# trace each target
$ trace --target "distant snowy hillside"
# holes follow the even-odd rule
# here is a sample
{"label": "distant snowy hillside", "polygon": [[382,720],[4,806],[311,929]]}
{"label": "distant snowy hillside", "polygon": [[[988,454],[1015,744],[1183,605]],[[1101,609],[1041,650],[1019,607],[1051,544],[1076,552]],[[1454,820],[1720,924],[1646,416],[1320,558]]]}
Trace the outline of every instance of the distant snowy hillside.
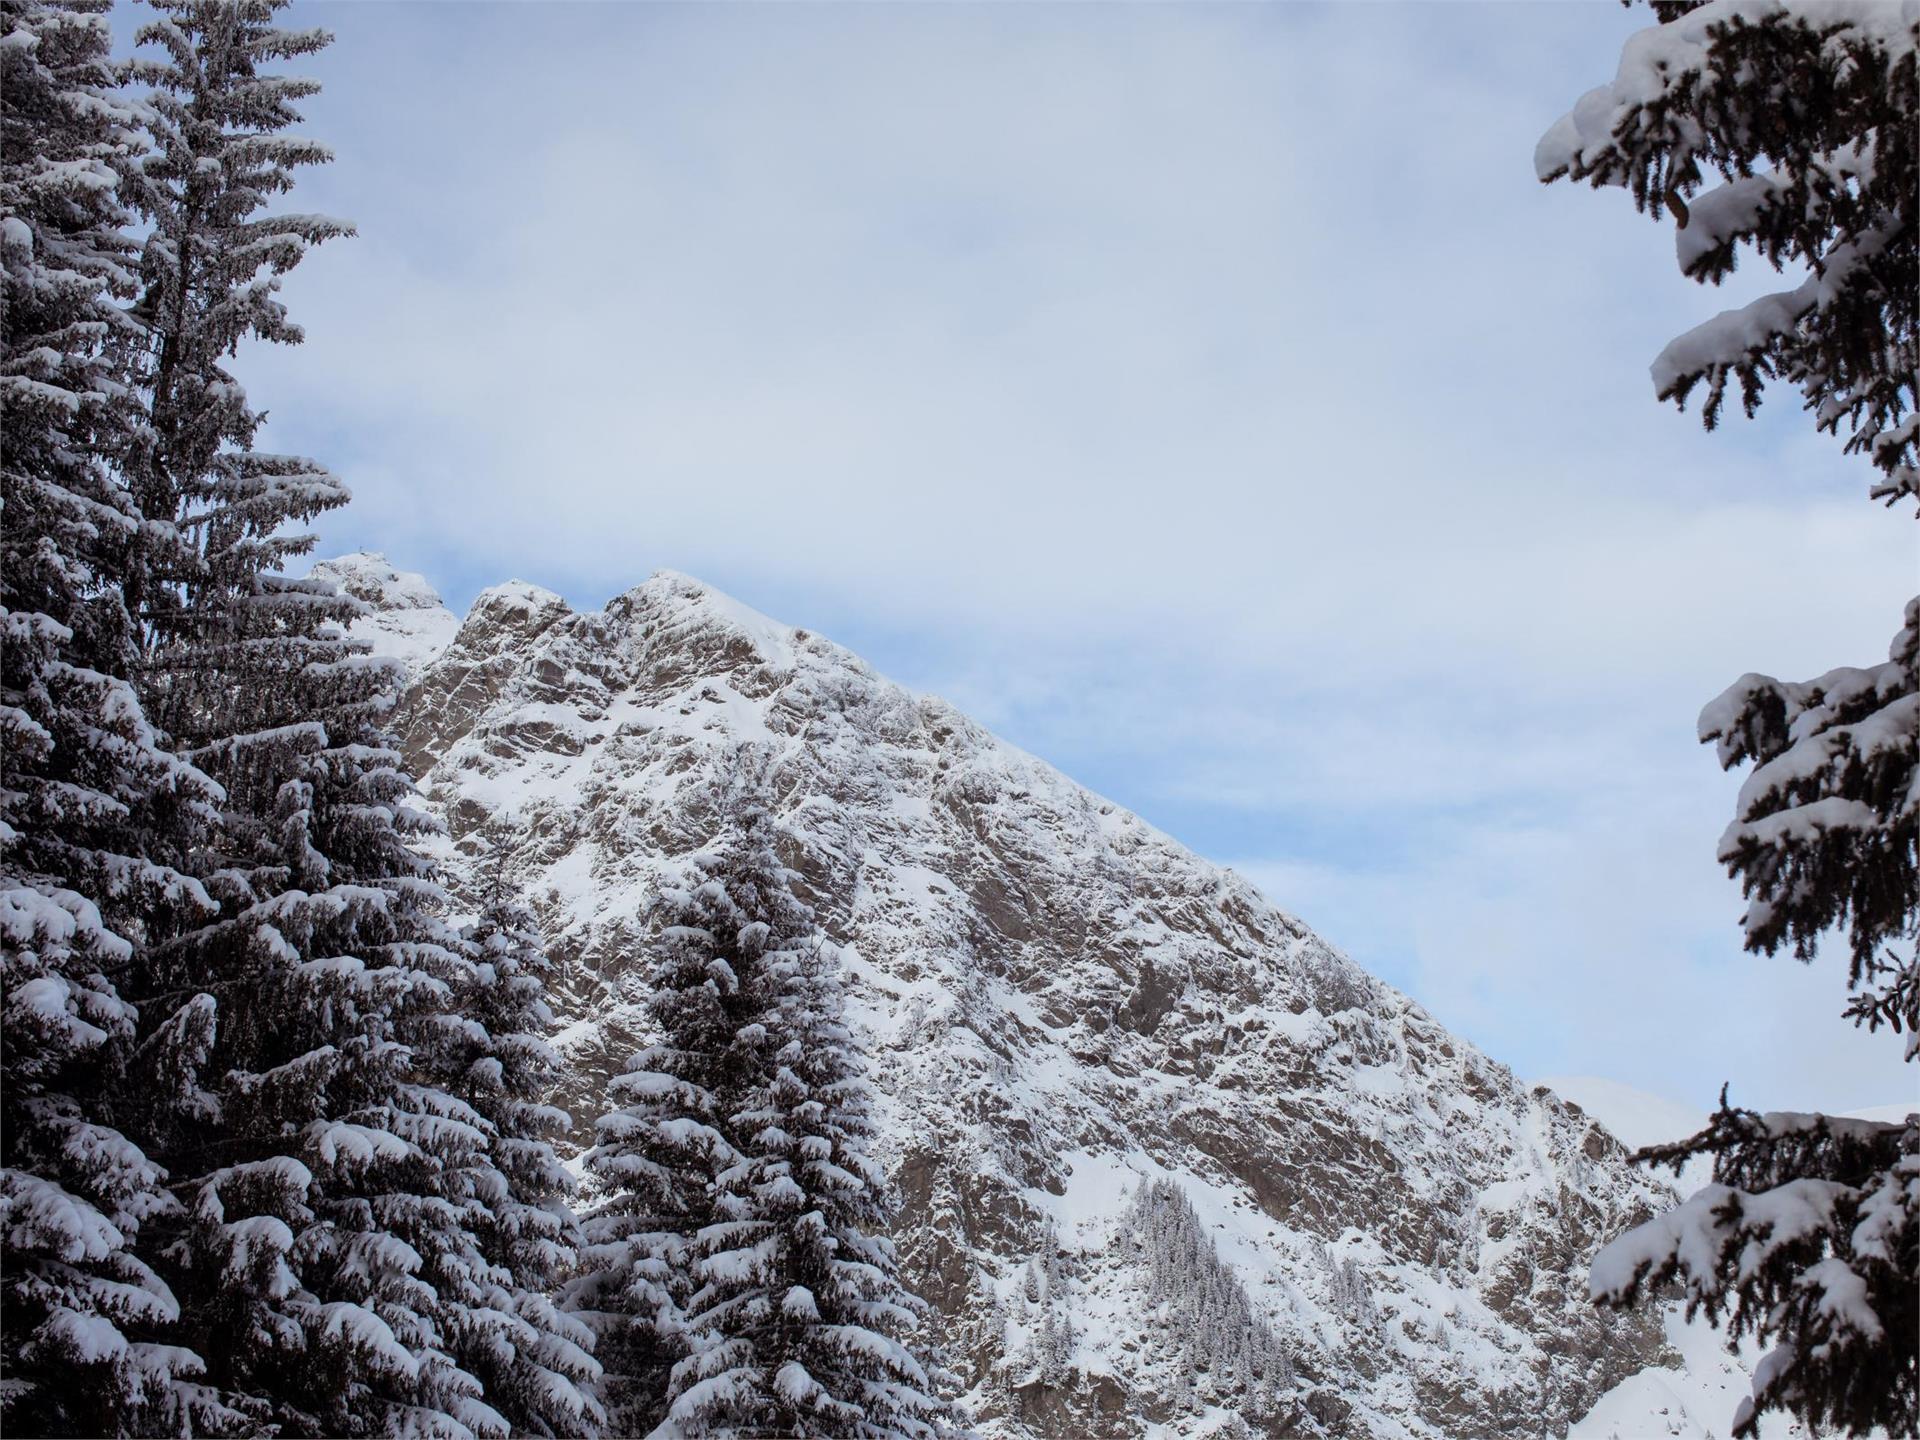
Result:
{"label": "distant snowy hillside", "polygon": [[[1680,1440],[1718,1440],[1728,1434],[1736,1408],[1751,1393],[1752,1369],[1764,1352],[1749,1340],[1741,1345],[1737,1354],[1728,1354],[1723,1333],[1701,1319],[1686,1322],[1677,1305],[1666,1314],[1667,1337],[1680,1363],[1651,1367],[1628,1378],[1603,1397],[1569,1433],[1569,1440],[1644,1440],[1648,1437],[1676,1437]],[[1762,1418],[1759,1429],[1760,1440],[1795,1440],[1810,1433],[1789,1416],[1773,1411]]]}
{"label": "distant snowy hillside", "polygon": [[1920,1097],[1916,1097],[1912,1102],[1873,1106],[1845,1112],[1845,1117],[1884,1123],[1895,1123],[1903,1121],[1911,1114],[1920,1111]]}
{"label": "distant snowy hillside", "polygon": [[[1672,1357],[1655,1316],[1600,1316],[1585,1300],[1584,1262],[1604,1240],[1670,1198],[1598,1123],[1494,1063],[1231,874],[975,725],[943,701],[902,690],[829,641],[760,616],[697,581],[664,572],[591,613],[522,583],[485,591],[449,641],[443,624],[364,622],[381,645],[416,636],[401,739],[449,833],[445,856],[454,884],[495,858],[540,915],[564,970],[558,997],[577,1080],[565,1099],[584,1121],[643,1028],[636,955],[660,876],[711,836],[711,782],[749,744],[768,754],[791,863],[848,959],[856,1021],[872,1051],[888,1166],[904,1205],[896,1233],[914,1285],[934,1304],[933,1332],[987,1437],[1081,1437],[1230,1434],[1457,1437],[1559,1433],[1625,1378]],[[1166,1294],[1128,1218],[1145,1180],[1172,1181],[1233,1279],[1209,1279],[1208,1324],[1253,1327],[1245,1334],[1182,1335],[1183,1296]],[[1277,1344],[1296,1374],[1275,1414],[1252,1416],[1206,1357],[1268,1352]],[[332,571],[411,610],[419,589],[373,557],[349,557]]]}
{"label": "distant snowy hillside", "polygon": [[[1685,1138],[1705,1128],[1708,1112],[1609,1079],[1588,1076],[1548,1077],[1538,1081],[1600,1122],[1629,1150]],[[1887,1104],[1840,1112],[1846,1118],[1893,1123],[1920,1109],[1920,1095],[1910,1102]],[[1710,1164],[1697,1157],[1681,1175],[1677,1187],[1687,1192],[1710,1180]]]}

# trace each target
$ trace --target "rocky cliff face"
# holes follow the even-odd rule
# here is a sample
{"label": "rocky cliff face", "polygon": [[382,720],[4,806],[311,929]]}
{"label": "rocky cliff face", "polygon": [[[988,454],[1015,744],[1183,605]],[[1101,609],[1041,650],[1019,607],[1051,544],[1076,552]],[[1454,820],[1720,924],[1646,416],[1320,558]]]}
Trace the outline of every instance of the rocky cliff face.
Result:
{"label": "rocky cliff face", "polygon": [[[591,613],[521,583],[488,590],[443,644],[420,645],[421,623],[362,622],[376,645],[409,660],[403,742],[447,831],[453,882],[496,864],[536,909],[565,968],[563,1045],[578,1069],[568,1100],[585,1125],[598,1110],[599,1086],[641,1032],[637,951],[661,871],[712,838],[711,786],[747,745],[767,757],[791,853],[827,930],[846,946],[855,1018],[869,1045],[901,1213],[897,1236],[975,1423],[988,1436],[1072,1437],[1223,1433],[1458,1436],[1560,1433],[1611,1385],[1663,1356],[1658,1319],[1598,1319],[1584,1298],[1585,1261],[1603,1240],[1666,1197],[1605,1131],[1545,1090],[1529,1088],[1228,872],[974,725],[943,701],[906,692],[827,640],[771,622],[691,579],[665,572]],[[1146,1176],[1177,1180],[1301,1377],[1277,1416],[1244,1416],[1220,1377],[1202,1375],[1189,1400],[1185,1337],[1170,1331],[1121,1222],[1131,1194]],[[329,573],[378,607],[417,588],[375,557],[347,557]]]}

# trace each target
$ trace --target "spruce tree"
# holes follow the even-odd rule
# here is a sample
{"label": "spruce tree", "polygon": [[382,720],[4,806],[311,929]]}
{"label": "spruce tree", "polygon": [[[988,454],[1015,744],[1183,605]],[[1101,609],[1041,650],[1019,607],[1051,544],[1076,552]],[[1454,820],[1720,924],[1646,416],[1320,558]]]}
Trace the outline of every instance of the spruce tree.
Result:
{"label": "spruce tree", "polygon": [[1778,271],[1795,264],[1808,272],[1800,283],[1713,318],[1671,341],[1651,366],[1656,396],[1680,405],[1704,388],[1703,422],[1715,427],[1730,383],[1737,383],[1745,412],[1755,412],[1769,381],[1797,386],[1819,430],[1846,435],[1846,451],[1865,455],[1881,473],[1874,493],[1884,499],[1920,498],[1920,435],[1912,419],[1920,394],[1920,337],[1914,202],[1920,24],[1898,6],[1843,9],[1820,0],[1787,0],[1759,12],[1727,0],[1653,0],[1660,24],[1629,38],[1616,79],[1590,92],[1540,140],[1535,156],[1537,174],[1547,183],[1563,177],[1627,189],[1638,209],[1655,219],[1672,214],[1680,270],[1699,283],[1720,284],[1747,248]]}
{"label": "spruce tree", "polygon": [[[216,825],[195,856],[219,918],[153,940],[138,1002],[195,1021],[165,1047],[192,1060],[194,1104],[152,1116],[148,1127],[189,1213],[141,1236],[181,1302],[175,1336],[205,1358],[208,1388],[238,1419],[213,1429],[337,1435],[573,1429],[594,1410],[578,1386],[592,1375],[576,1329],[536,1293],[563,1258],[538,1139],[510,1130],[539,1120],[501,1087],[528,1083],[520,1030],[531,996],[490,965],[491,932],[462,936],[412,842],[430,829],[384,727],[402,677],[344,635],[361,606],[323,581],[286,579],[278,567],[313,544],[297,523],[346,500],[345,487],[315,463],[253,450],[260,417],[225,364],[244,341],[301,338],[275,296],[278,275],[345,226],[320,217],[261,213],[324,148],[284,134],[313,83],[270,73],[271,63],[312,53],[329,37],[274,26],[275,0],[163,0],[139,39],[162,53],[133,71],[153,87],[147,110],[155,153],[124,171],[123,186],[152,228],[141,255],[142,410],[123,464],[143,521],[140,560],[123,574],[144,646],[138,678],[147,710],[224,790]],[[492,1008],[499,1032],[458,1015],[466,1004]]]}
{"label": "spruce tree", "polygon": [[647,1004],[658,1037],[608,1089],[614,1106],[596,1125],[597,1142],[584,1161],[600,1195],[587,1220],[583,1273],[567,1289],[567,1303],[589,1320],[598,1335],[609,1413],[617,1433],[644,1435],[665,1419],[670,1369],[689,1352],[684,1307],[694,1291],[695,1238],[713,1219],[713,1176],[740,1160],[727,1136],[727,1116],[742,1097],[743,1073],[732,1051],[749,1003],[741,978],[751,975],[770,926],[753,914],[782,898],[771,872],[754,872],[747,863],[760,856],[734,850],[694,856],[679,884],[666,885],[652,909]]}
{"label": "spruce tree", "polygon": [[304,336],[276,297],[280,278],[317,244],[352,233],[350,225],[320,215],[260,213],[294,186],[296,170],[331,158],[320,143],[284,133],[300,120],[295,104],[318,91],[316,81],[271,72],[271,63],[312,54],[331,42],[324,30],[282,30],[272,20],[287,0],[153,0],[159,18],[138,31],[139,44],[161,53],[132,61],[129,77],[151,87],[145,107],[152,152],[123,167],[123,191],[151,230],[140,256],[141,294],[133,312],[145,325],[144,423],[136,428],[124,469],[144,518],[145,561],[126,575],[129,600],[150,648],[148,690],[157,721],[183,740],[215,737],[222,702],[247,699],[237,681],[259,657],[284,665],[302,650],[317,623],[349,616],[349,607],[322,599],[328,588],[285,581],[279,573],[290,559],[309,553],[312,537],[288,526],[348,502],[347,487],[311,460],[255,452],[253,439],[263,419],[225,364],[244,340],[296,345]]}
{"label": "spruce tree", "polygon": [[591,1268],[573,1290],[573,1302],[592,1314],[609,1367],[611,1409],[623,1434],[656,1420],[658,1436],[921,1436],[934,1434],[945,1412],[909,1339],[923,1307],[901,1284],[892,1245],[880,1233],[889,1218],[858,1050],[844,1022],[835,963],[775,851],[773,817],[751,783],[720,802],[723,841],[690,863],[686,885],[667,888],[655,913],[651,1007],[660,1038],[612,1088],[619,1106],[604,1118],[587,1165],[606,1195],[589,1222]]}
{"label": "spruce tree", "polygon": [[1049,1388],[1057,1387],[1062,1381],[1062,1365],[1061,1346],[1056,1307],[1049,1301],[1042,1309],[1036,1345],[1036,1357],[1039,1383]]}
{"label": "spruce tree", "polygon": [[575,1189],[552,1144],[571,1124],[568,1114],[546,1103],[564,1062],[545,1038],[555,1023],[545,995],[551,965],[531,914],[507,895],[496,875],[480,917],[464,934],[466,967],[455,983],[451,1010],[425,1017],[431,1033],[415,1048],[432,1059],[450,1095],[472,1108],[487,1138],[487,1161],[447,1173],[441,1193],[458,1208],[470,1248],[438,1257],[432,1280],[438,1290],[458,1294],[468,1320],[452,1332],[453,1356],[484,1388],[487,1404],[507,1420],[515,1434],[576,1435],[596,1432],[605,1418],[594,1394],[600,1375],[590,1330],[558,1306],[554,1292],[577,1265],[576,1223],[565,1199]]}
{"label": "spruce tree", "polygon": [[[1658,24],[1630,38],[1615,81],[1591,92],[1539,142],[1538,175],[1626,187],[1643,213],[1672,216],[1682,273],[1717,285],[1747,249],[1775,267],[1804,269],[1800,282],[1716,317],[1670,342],[1652,366],[1656,397],[1680,404],[1704,390],[1703,421],[1713,428],[1733,383],[1750,415],[1775,380],[1796,386],[1815,422],[1878,470],[1871,494],[1891,504],[1920,500],[1920,164],[1920,21],[1901,5],[1850,7],[1796,0],[1758,9],[1721,0],[1655,0]],[[1691,1154],[1714,1155],[1714,1184],[1674,1212],[1622,1236],[1596,1258],[1590,1285],[1597,1303],[1626,1307],[1673,1278],[1696,1308],[1772,1346],[1734,1420],[1735,1436],[1753,1435],[1767,1410],[1788,1410],[1810,1428],[1920,1430],[1920,1125],[1870,1125],[1814,1115],[1759,1115],[1729,1105],[1725,1092],[1707,1130],[1687,1142],[1641,1153],[1679,1168]],[[1748,950],[1814,959],[1823,937],[1846,930],[1851,1019],[1908,1033],[1906,1059],[1920,1059],[1920,601],[1913,602],[1885,664],[1839,668],[1802,683],[1749,673],[1703,710],[1699,730],[1726,768],[1752,764],[1718,854],[1750,900],[1742,921]]]}
{"label": "spruce tree", "polygon": [[168,1082],[167,1066],[136,1050],[138,1014],[124,991],[150,930],[206,915],[213,907],[204,889],[178,867],[219,792],[204,775],[169,752],[128,683],[138,650],[118,589],[140,528],[140,514],[112,468],[124,452],[133,402],[121,368],[133,250],[115,171],[141,153],[136,113],[115,94],[103,0],[3,0],[0,8],[0,612],[0,1107],[0,1425],[13,1434],[98,1434],[177,1427],[188,1410],[213,1413],[196,1399],[197,1355],[159,1340],[179,1314],[176,1296],[134,1248],[151,1221],[178,1209],[161,1167],[128,1130],[130,1087]]}
{"label": "spruce tree", "polygon": [[911,1338],[925,1307],[900,1281],[894,1248],[883,1232],[890,1218],[883,1175],[871,1155],[874,1134],[863,1060],[845,1023],[835,950],[807,930],[770,927],[749,984],[756,1012],[736,1036],[736,1053],[754,1072],[746,1105],[728,1118],[741,1159],[716,1176],[717,1220],[698,1235],[700,1288],[688,1305],[694,1352],[675,1368],[667,1433],[807,1437],[914,1437],[934,1435],[945,1413]]}

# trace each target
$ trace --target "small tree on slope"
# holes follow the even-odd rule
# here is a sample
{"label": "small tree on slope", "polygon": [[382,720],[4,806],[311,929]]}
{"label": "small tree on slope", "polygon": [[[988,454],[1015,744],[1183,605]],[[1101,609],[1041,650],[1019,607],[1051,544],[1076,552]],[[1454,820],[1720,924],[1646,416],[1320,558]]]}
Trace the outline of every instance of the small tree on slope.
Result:
{"label": "small tree on slope", "polygon": [[[1736,379],[1749,414],[1776,378],[1799,386],[1819,429],[1840,434],[1880,472],[1873,493],[1889,503],[1920,498],[1920,250],[1915,243],[1920,194],[1920,24],[1909,7],[1788,0],[1762,8],[1723,0],[1655,3],[1661,23],[1630,38],[1615,81],[1589,94],[1539,142],[1538,174],[1626,186],[1645,213],[1673,213],[1682,272],[1717,284],[1747,244],[1775,266],[1805,266],[1801,283],[1715,318],[1673,341],[1652,366],[1657,397],[1682,403],[1704,386],[1706,425],[1716,424],[1728,382]],[[1690,1304],[1773,1343],[1735,1420],[1735,1435],[1753,1435],[1764,1411],[1786,1409],[1811,1426],[1920,1431],[1920,1125],[1872,1125],[1809,1115],[1757,1115],[1728,1107],[1725,1095],[1708,1129],[1691,1141],[1642,1153],[1677,1165],[1692,1153],[1715,1155],[1715,1183],[1674,1212],[1619,1238],[1596,1258],[1591,1290],[1601,1304],[1631,1306],[1649,1286],[1678,1278]],[[1726,766],[1754,765],[1718,853],[1750,898],[1744,924],[1748,949],[1811,958],[1822,935],[1848,930],[1850,1015],[1860,1025],[1908,1031],[1907,1060],[1920,1052],[1920,601],[1913,602],[1884,665],[1837,669],[1805,683],[1747,674],[1702,712],[1700,730]]]}
{"label": "small tree on slope", "polygon": [[199,1357],[154,1339],[179,1313],[173,1292],[133,1249],[144,1225],[177,1206],[155,1161],[123,1130],[121,1077],[143,1061],[135,1052],[136,1012],[121,990],[147,930],[209,913],[212,901],[177,865],[219,797],[213,782],[172,755],[147,723],[128,680],[138,651],[116,584],[139,530],[139,515],[110,467],[124,449],[132,403],[112,349],[126,323],[114,300],[132,294],[131,251],[113,168],[140,150],[134,112],[114,96],[103,3],[0,0],[0,506],[0,1062],[0,1427],[13,1434],[96,1434],[176,1428],[193,1397]]}
{"label": "small tree on slope", "polygon": [[478,1265],[464,1255],[447,1268],[443,1283],[465,1287],[476,1324],[462,1330],[454,1345],[463,1366],[482,1381],[490,1405],[508,1419],[516,1434],[577,1435],[599,1431],[605,1418],[592,1393],[600,1377],[589,1329],[555,1304],[554,1291],[576,1265],[575,1220],[563,1201],[574,1188],[551,1143],[570,1126],[570,1117],[541,1099],[552,1089],[563,1062],[545,1038],[555,1022],[546,1000],[546,979],[552,968],[530,914],[496,887],[477,922],[465,935],[472,965],[456,986],[454,1011],[432,1017],[449,1091],[470,1104],[489,1129],[492,1166],[462,1179],[458,1198],[478,1248]]}
{"label": "small tree on slope", "polygon": [[874,1133],[862,1058],[845,1020],[835,952],[819,938],[771,850],[771,823],[760,816],[744,831],[741,865],[758,896],[741,896],[751,922],[741,938],[758,952],[741,982],[747,1019],[732,1036],[728,1057],[732,1081],[721,1094],[744,1093],[744,1102],[724,1116],[735,1158],[714,1177],[716,1219],[697,1235],[699,1289],[686,1305],[693,1352],[673,1369],[670,1412],[660,1434],[681,1436],[916,1437],[935,1435],[946,1414],[911,1340],[925,1306],[901,1284],[893,1245],[882,1233],[890,1218],[882,1175],[871,1154]]}
{"label": "small tree on slope", "polygon": [[671,1367],[688,1353],[684,1306],[693,1292],[694,1237],[713,1219],[712,1176],[739,1160],[724,1131],[726,1117],[740,1097],[743,1074],[731,1050],[748,1015],[742,977],[750,977],[771,927],[750,915],[747,905],[781,898],[770,871],[754,872],[737,850],[730,854],[695,856],[682,885],[664,888],[653,910],[647,1005],[659,1037],[608,1089],[616,1107],[597,1123],[597,1144],[584,1161],[602,1196],[588,1220],[584,1273],[568,1290],[568,1302],[590,1320],[598,1333],[611,1417],[621,1434],[647,1434],[664,1419]]}

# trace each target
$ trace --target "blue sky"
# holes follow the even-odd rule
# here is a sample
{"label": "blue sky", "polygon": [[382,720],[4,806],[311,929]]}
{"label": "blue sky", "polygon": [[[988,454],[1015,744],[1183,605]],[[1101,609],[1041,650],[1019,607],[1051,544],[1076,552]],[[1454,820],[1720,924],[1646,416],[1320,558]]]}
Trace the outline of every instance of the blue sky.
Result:
{"label": "blue sky", "polygon": [[1221,860],[1524,1075],[1598,1073],[1704,1107],[1724,1079],[1748,1104],[1845,1107],[1914,1097],[1896,1041],[1842,1023],[1839,968],[1740,955],[1737,893],[1711,860],[1735,788],[1692,737],[1698,707],[1747,669],[1799,676],[1881,658],[1917,569],[1912,524],[1867,502],[1865,468],[1810,431],[1790,394],[1714,435],[1652,400],[1646,365],[1670,336],[1763,285],[1764,266],[1715,295],[1678,276],[1669,232],[1634,215],[1624,194],[1536,184],[1530,160],[1538,134],[1613,68],[1621,38],[1651,17],[1603,1],[1560,5],[300,4],[295,18],[334,30],[307,126],[339,155],[293,201],[355,220],[361,235],[315,254],[285,286],[309,343],[243,357],[274,446],[320,455],[354,485],[356,505],[323,524],[323,551],[370,547],[428,575],[456,607],[490,582],[524,577],[592,606],[663,566],[694,573],[773,615],[832,636]]}

